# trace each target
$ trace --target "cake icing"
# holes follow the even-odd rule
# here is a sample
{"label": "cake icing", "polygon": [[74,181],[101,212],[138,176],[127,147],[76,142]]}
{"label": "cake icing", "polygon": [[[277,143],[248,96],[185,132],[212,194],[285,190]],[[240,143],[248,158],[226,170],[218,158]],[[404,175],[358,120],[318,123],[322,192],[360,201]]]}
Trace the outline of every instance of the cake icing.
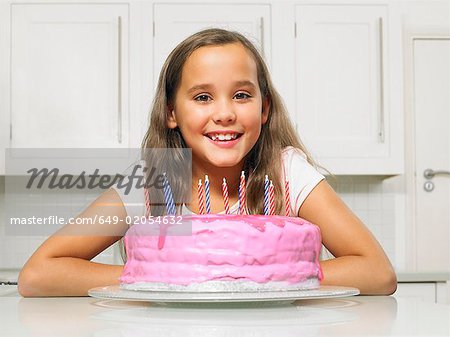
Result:
{"label": "cake icing", "polygon": [[146,222],[131,226],[124,238],[127,256],[127,261],[120,279],[122,288],[136,290],[203,291],[256,291],[286,289],[308,289],[317,288],[322,277],[319,261],[321,246],[321,237],[319,228],[303,219],[283,216],[206,214],[183,216],[183,224],[192,227],[192,235],[168,235],[171,225],[162,226],[158,235]]}

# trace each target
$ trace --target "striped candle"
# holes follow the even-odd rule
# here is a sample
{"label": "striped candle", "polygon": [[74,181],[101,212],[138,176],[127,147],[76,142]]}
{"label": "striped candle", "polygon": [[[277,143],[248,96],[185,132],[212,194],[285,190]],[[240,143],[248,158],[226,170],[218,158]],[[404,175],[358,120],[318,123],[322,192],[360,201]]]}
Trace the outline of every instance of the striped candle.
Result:
{"label": "striped candle", "polygon": [[147,219],[151,217],[150,201],[148,189],[147,187],[144,187],[145,201],[146,211],[145,216]]}
{"label": "striped candle", "polygon": [[225,178],[223,178],[223,180],[222,189],[224,202],[225,214],[230,214],[229,202],[228,189],[227,183]]}
{"label": "striped candle", "polygon": [[203,184],[201,179],[199,179],[198,186],[198,200],[199,214],[205,214],[205,200]]}
{"label": "striped candle", "polygon": [[265,215],[269,215],[269,180],[267,175],[265,175],[264,190],[264,213]]}
{"label": "striped candle", "polygon": [[285,183],[285,214],[286,216],[290,216],[290,193],[289,186],[289,182],[286,178]]}
{"label": "striped candle", "polygon": [[169,182],[167,178],[166,173],[163,173],[164,177],[164,194],[167,212],[168,215],[176,215],[176,211],[172,192]]}
{"label": "striped candle", "polygon": [[240,182],[238,191],[239,203],[239,214],[242,215],[246,214],[246,183],[245,172],[243,171],[242,170],[240,178]]}
{"label": "striped candle", "polygon": [[210,206],[210,184],[209,180],[208,175],[205,175],[205,192],[206,208],[206,212],[208,215],[211,211]]}
{"label": "striped candle", "polygon": [[239,184],[238,189],[238,214],[241,214],[241,207],[242,209],[241,202],[241,196],[240,198],[241,192],[241,188]]}
{"label": "striped candle", "polygon": [[270,180],[269,191],[269,215],[275,215],[275,208],[274,191],[274,186],[272,182],[272,180]]}

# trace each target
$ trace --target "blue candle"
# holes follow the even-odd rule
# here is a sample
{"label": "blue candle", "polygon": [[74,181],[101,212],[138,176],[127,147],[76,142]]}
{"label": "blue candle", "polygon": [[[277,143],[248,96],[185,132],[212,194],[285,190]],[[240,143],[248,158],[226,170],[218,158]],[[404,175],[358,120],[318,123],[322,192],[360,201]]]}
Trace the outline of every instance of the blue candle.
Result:
{"label": "blue candle", "polygon": [[265,175],[264,192],[264,213],[265,215],[269,215],[269,182],[268,175]]}
{"label": "blue candle", "polygon": [[205,175],[205,192],[206,208],[206,212],[208,215],[211,211],[210,206],[210,185],[208,175]]}
{"label": "blue candle", "polygon": [[167,178],[166,173],[163,173],[164,177],[164,194],[167,212],[168,215],[176,215],[176,211],[172,192],[169,182]]}
{"label": "blue candle", "polygon": [[241,187],[239,184],[238,189],[238,214],[243,214],[242,212],[243,206],[241,204]]}

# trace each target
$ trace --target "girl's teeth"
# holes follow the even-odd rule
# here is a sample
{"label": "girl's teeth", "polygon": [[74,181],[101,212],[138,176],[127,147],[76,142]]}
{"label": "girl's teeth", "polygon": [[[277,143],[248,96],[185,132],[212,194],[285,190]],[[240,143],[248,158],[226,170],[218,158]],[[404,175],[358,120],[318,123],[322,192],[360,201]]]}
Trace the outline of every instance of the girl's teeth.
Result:
{"label": "girl's teeth", "polygon": [[232,138],[232,136],[228,134],[226,135],[221,134],[218,136],[219,140],[231,140]]}
{"label": "girl's teeth", "polygon": [[236,134],[217,134],[215,135],[211,135],[211,139],[214,141],[218,139],[219,140],[221,141],[228,140],[226,141],[238,138]]}

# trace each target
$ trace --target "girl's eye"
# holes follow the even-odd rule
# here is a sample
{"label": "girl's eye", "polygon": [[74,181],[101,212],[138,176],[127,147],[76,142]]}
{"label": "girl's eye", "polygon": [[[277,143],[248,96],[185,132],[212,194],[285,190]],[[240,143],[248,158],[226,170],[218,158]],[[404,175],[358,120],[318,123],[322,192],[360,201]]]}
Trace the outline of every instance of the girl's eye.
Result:
{"label": "girl's eye", "polygon": [[201,94],[203,95],[200,95],[196,97],[195,98],[196,101],[200,101],[205,102],[209,100],[211,98],[207,95],[205,94]]}
{"label": "girl's eye", "polygon": [[247,99],[252,97],[249,94],[242,92],[238,93],[234,96],[238,99]]}
{"label": "girl's eye", "polygon": [[[209,95],[205,94],[202,94],[195,97],[194,100],[202,102],[206,102],[212,99]],[[247,99],[253,97],[248,94],[243,92],[238,92],[234,97],[234,98],[239,99]]]}

